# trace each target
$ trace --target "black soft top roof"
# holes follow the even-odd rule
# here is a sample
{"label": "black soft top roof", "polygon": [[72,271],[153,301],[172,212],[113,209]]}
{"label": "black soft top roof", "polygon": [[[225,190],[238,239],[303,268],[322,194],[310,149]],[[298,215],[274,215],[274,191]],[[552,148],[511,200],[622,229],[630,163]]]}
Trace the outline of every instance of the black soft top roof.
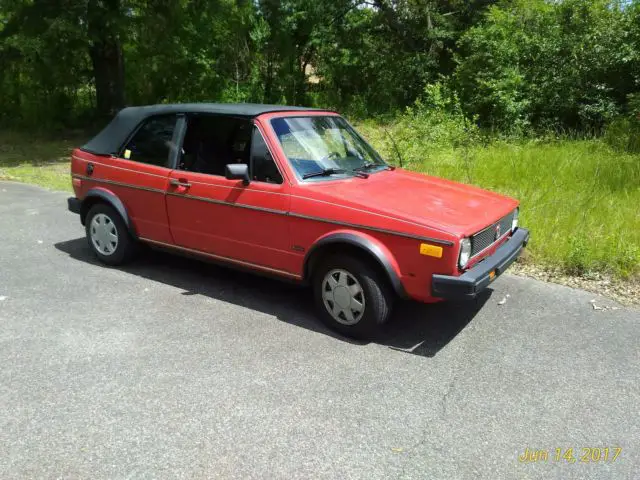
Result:
{"label": "black soft top roof", "polygon": [[243,103],[232,104],[195,103],[197,104],[162,104],[145,106],[129,107],[122,109],[112,120],[109,124],[86,144],[81,148],[88,152],[100,155],[107,155],[116,154],[135,128],[150,116],[183,113],[194,113],[226,115],[250,119],[265,113],[295,111],[323,111],[318,109],[291,106]]}

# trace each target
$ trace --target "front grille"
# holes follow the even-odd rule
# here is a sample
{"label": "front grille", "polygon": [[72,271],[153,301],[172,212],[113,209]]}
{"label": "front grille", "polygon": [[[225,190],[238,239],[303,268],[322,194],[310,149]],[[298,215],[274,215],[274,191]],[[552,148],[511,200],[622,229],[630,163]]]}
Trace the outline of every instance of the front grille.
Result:
{"label": "front grille", "polygon": [[500,225],[500,232],[498,238],[500,238],[511,230],[514,213],[513,211],[495,223],[481,231],[471,237],[471,255],[472,257],[479,253],[491,245],[497,240],[496,235],[496,227]]}

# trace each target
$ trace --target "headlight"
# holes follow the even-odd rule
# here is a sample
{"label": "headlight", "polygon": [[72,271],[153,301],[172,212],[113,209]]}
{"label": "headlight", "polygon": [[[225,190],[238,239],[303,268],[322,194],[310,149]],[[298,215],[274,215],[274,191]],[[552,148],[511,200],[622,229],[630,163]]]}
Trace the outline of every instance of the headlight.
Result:
{"label": "headlight", "polygon": [[471,242],[469,238],[463,238],[461,241],[460,246],[459,265],[461,269],[465,268],[470,258],[471,254]]}
{"label": "headlight", "polygon": [[512,223],[512,229],[511,227],[512,233],[518,227],[519,215],[519,207],[515,209],[513,218]]}

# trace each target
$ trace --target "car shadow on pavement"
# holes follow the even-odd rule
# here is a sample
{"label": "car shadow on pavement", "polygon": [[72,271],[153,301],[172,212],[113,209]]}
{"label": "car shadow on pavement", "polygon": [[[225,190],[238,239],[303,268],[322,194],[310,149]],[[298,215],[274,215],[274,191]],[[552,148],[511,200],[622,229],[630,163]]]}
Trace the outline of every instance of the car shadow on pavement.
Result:
{"label": "car shadow on pavement", "polygon": [[[315,317],[313,299],[310,289],[258,275],[159,251],[148,249],[131,264],[117,268],[122,271],[183,290],[182,295],[202,295],[272,315],[282,321],[351,343],[361,345],[368,343],[348,339],[328,329]],[[461,302],[445,302],[434,304],[425,304],[409,301],[397,301],[393,316],[375,342],[393,349],[420,356],[433,357],[462,331],[471,321],[490,297],[492,290],[487,288],[476,300]],[[67,254],[73,259],[107,268],[94,257],[84,237],[55,244],[55,248]]]}

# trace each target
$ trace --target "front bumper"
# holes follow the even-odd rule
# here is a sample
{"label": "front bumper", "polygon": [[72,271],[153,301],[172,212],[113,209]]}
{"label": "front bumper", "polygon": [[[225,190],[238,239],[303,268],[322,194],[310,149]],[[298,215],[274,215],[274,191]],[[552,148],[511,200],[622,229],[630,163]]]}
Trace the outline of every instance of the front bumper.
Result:
{"label": "front bumper", "polygon": [[70,197],[67,199],[68,203],[68,210],[73,213],[80,214],[81,210],[81,201],[78,199],[74,197]]}
{"label": "front bumper", "polygon": [[486,258],[460,276],[451,276],[435,274],[432,277],[432,283],[431,292],[433,297],[449,299],[473,299],[496,278],[506,270],[519,256],[529,240],[529,230],[522,228],[517,228],[511,237],[496,250],[494,254]]}

